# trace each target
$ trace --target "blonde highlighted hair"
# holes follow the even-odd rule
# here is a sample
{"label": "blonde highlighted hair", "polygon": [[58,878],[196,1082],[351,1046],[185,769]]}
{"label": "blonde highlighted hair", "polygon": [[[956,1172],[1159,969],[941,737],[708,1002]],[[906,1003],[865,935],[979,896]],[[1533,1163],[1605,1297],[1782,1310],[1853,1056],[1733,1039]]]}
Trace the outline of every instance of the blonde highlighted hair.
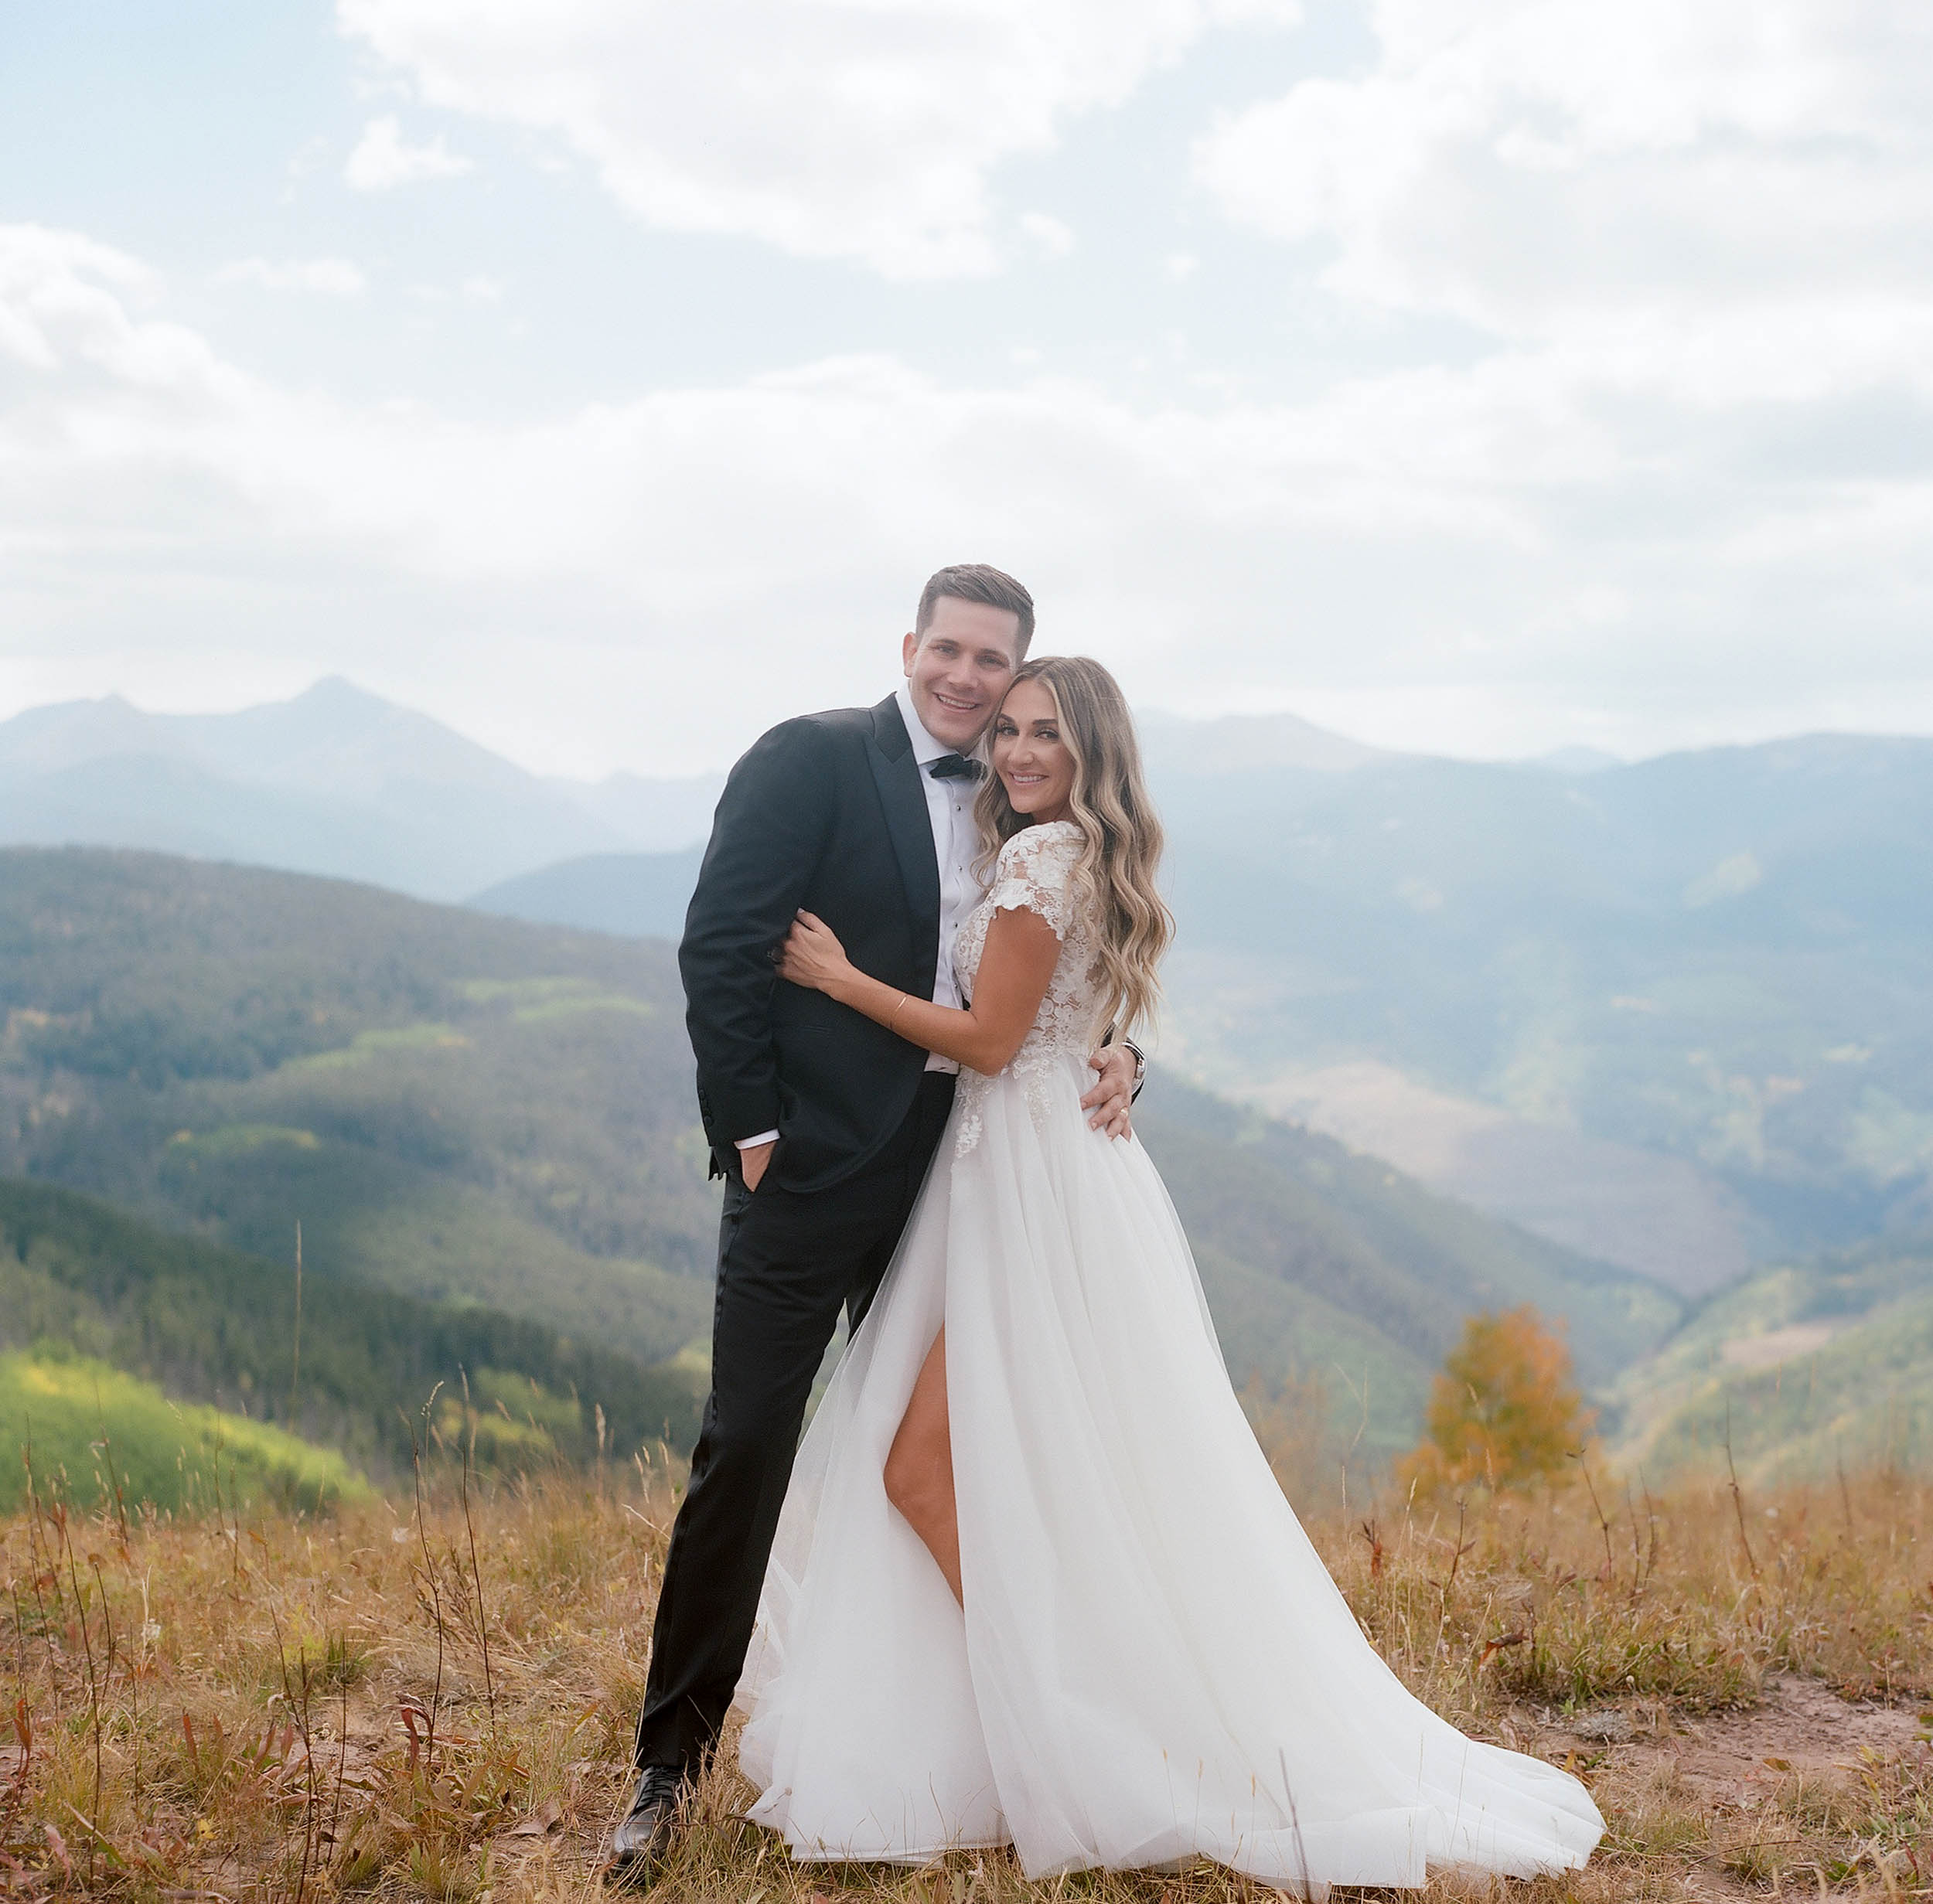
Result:
{"label": "blonde highlighted hair", "polygon": [[[1098,915],[1101,977],[1111,993],[1108,1010],[1119,1034],[1151,1020],[1159,999],[1157,966],[1173,935],[1173,918],[1157,887],[1157,874],[1165,836],[1146,789],[1137,737],[1125,698],[1111,673],[1097,661],[1079,656],[1048,656],[1028,662],[1016,671],[1008,690],[1030,680],[1040,681],[1054,700],[1062,741],[1074,758],[1074,778],[1068,815],[1084,835],[1075,880]],[[975,806],[981,838],[980,870],[986,877],[1002,844],[1031,823],[1013,809],[997,774],[987,776]]]}

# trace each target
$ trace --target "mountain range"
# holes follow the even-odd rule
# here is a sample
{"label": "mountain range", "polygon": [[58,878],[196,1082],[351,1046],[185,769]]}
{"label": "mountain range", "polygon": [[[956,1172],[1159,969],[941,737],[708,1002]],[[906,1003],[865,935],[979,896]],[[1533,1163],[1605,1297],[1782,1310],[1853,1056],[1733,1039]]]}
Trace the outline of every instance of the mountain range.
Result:
{"label": "mountain range", "polygon": [[[702,1364],[712,1299],[709,1276],[717,1220],[670,945],[508,921],[343,882],[138,853],[13,848],[0,857],[0,1177],[61,1185],[210,1246],[286,1264],[301,1222],[312,1303],[340,1306],[379,1289],[432,1311],[492,1310],[649,1371]],[[1470,1309],[1531,1301],[1567,1328],[1581,1373],[1603,1388],[1666,1336],[1682,1306],[1657,1286],[1454,1204],[1337,1143],[1157,1075],[1140,1103],[1139,1128],[1176,1196],[1236,1380],[1321,1377],[1372,1460],[1413,1442],[1430,1378]],[[563,1349],[520,1351],[547,1391],[561,1388]]]}
{"label": "mountain range", "polygon": [[[1226,733],[1196,748],[1151,748],[1181,934],[1168,969],[1164,1053],[1198,1080],[1393,1162],[1420,1180],[1563,1244],[1696,1295],[1727,1285],[1765,1261],[1919,1228],[1933,1208],[1933,742],[1825,735],[1623,765],[1531,768],[1385,756],[1261,767]],[[676,935],[697,862],[694,852],[568,860],[473,896],[484,909],[613,932]]]}
{"label": "mountain range", "polygon": [[[1152,714],[1143,720],[1150,772],[1170,833],[1172,894],[1180,923],[1161,1050],[1172,1069],[1396,1164],[1406,1174],[1568,1247],[1694,1295],[1730,1284],[1765,1262],[1913,1230],[1933,1212],[1933,741],[1825,735],[1627,762],[1570,749],[1525,764],[1473,763],[1392,753],[1273,714],[1198,722]],[[717,778],[570,782],[532,775],[435,723],[335,681],[283,703],[219,717],[148,716],[114,700],[37,710],[0,725],[0,841],[102,841],[341,875],[514,918],[633,936],[677,932]]]}
{"label": "mountain range", "polygon": [[[145,848],[357,879],[431,899],[456,900],[577,856],[686,850],[703,843],[723,774],[656,777],[619,772],[595,781],[534,775],[430,717],[332,676],[288,700],[221,714],[152,714],[117,696],[34,707],[0,723],[0,844],[93,844]],[[1401,758],[1330,733],[1288,714],[1198,720],[1147,716],[1144,743],[1157,771],[1205,756],[1243,769],[1334,774]]]}
{"label": "mountain range", "polygon": [[[1174,839],[1174,903],[1185,926],[1170,977],[1181,1061],[1202,1078],[1363,1143],[1378,1122],[1398,1136],[1377,1146],[1441,1186],[1694,1292],[1720,1286],[1757,1262],[1924,1224],[1933,1140],[1933,741],[1824,735],[1669,757],[1578,776],[1443,761],[1401,760],[1326,778],[1284,771],[1168,778],[1161,795]],[[1622,1180],[1614,1204],[1592,1187]]]}
{"label": "mountain range", "polygon": [[721,775],[652,779],[621,773],[595,782],[536,776],[428,717],[330,678],[291,700],[220,715],[151,714],[116,697],[36,708],[0,724],[0,844],[94,843],[168,851],[359,879],[428,898],[455,900],[496,881],[576,854],[685,846],[704,837]]}
{"label": "mountain range", "polygon": [[[530,1419],[504,1415],[498,1459],[588,1449],[595,1396],[615,1432],[687,1432],[702,1374],[715,1195],[706,1184],[670,947],[663,942],[530,925],[346,883],[148,854],[70,849],[0,850],[0,1330],[11,1383],[66,1379],[22,1354],[104,1357],[125,1380],[186,1402],[216,1400],[268,1425],[283,1419],[292,1290],[288,1266],[299,1220],[311,1282],[301,1404],[305,1429],[378,1473],[398,1461],[390,1391],[467,1379],[485,1405],[509,1396]],[[1562,1324],[1618,1457],[1655,1478],[1719,1458],[1728,1439],[1748,1481],[1828,1473],[1836,1462],[1911,1461],[1933,1449],[1933,1242],[1904,1225],[1851,1246],[1757,1269],[1692,1304],[1660,1284],[1472,1209],[1337,1139],[1156,1068],[1137,1119],[1185,1221],[1236,1381],[1328,1395],[1331,1456],[1375,1468],[1413,1441],[1430,1378],[1467,1313],[1529,1302]],[[139,1398],[107,1385],[117,1436],[132,1432]]]}

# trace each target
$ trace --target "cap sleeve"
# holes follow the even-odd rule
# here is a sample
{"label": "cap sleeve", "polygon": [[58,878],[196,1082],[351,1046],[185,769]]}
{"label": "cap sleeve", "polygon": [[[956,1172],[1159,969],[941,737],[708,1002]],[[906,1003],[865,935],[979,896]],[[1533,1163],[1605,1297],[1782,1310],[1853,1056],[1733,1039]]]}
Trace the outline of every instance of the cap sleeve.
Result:
{"label": "cap sleeve", "polygon": [[1025,829],[1004,843],[997,858],[989,901],[995,911],[1027,909],[1045,918],[1060,939],[1065,940],[1074,921],[1076,904],[1073,877],[1082,843],[1079,829],[1071,823],[1062,821]]}

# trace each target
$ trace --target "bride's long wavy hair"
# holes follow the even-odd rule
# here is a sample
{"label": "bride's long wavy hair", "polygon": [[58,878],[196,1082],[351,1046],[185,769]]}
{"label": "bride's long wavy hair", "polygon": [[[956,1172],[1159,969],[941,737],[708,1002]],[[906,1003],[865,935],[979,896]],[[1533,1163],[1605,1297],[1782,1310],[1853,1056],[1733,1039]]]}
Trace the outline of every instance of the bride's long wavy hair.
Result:
{"label": "bride's long wavy hair", "polygon": [[[1157,966],[1173,935],[1173,919],[1156,884],[1165,836],[1146,789],[1138,740],[1127,703],[1114,678],[1100,662],[1080,656],[1048,656],[1027,662],[1016,671],[1009,689],[1029,680],[1040,681],[1055,701],[1062,740],[1074,758],[1074,777],[1069,815],[1085,836],[1075,877],[1083,894],[1095,906],[1100,923],[1098,963],[1110,995],[1108,1009],[1118,1034],[1151,1020],[1159,998]],[[974,809],[981,838],[980,871],[986,878],[1002,844],[1031,823],[1013,809],[997,775],[987,775]]]}

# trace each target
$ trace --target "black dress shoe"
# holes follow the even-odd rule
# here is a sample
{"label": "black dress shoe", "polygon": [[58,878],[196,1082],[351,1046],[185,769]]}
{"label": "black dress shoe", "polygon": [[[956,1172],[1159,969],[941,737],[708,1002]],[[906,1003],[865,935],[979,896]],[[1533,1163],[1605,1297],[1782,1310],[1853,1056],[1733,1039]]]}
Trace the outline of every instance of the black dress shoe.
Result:
{"label": "black dress shoe", "polygon": [[626,1810],[614,1831],[607,1874],[615,1882],[641,1882],[671,1846],[680,1807],[693,1783],[680,1768],[674,1766],[654,1766],[645,1767]]}

